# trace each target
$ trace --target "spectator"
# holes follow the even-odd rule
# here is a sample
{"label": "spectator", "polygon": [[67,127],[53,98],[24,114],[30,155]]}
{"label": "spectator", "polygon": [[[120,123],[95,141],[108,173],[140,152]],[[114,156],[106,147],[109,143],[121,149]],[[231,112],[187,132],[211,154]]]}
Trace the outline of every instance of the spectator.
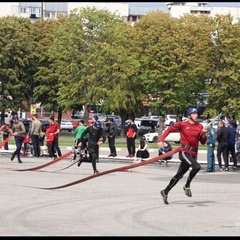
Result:
{"label": "spectator", "polygon": [[29,147],[30,149],[29,144],[30,138],[27,132],[24,137],[23,143],[23,147],[22,151],[23,149],[22,156],[26,156],[27,155],[27,151],[30,150]]}
{"label": "spectator", "polygon": [[48,127],[46,130],[46,139],[47,145],[49,156],[48,160],[49,159],[50,160],[54,160],[55,156],[54,140],[55,136],[51,131],[50,127],[49,129]]}
{"label": "spectator", "polygon": [[33,147],[33,156],[38,157],[40,157],[40,141],[39,141],[41,129],[42,129],[42,124],[40,120],[38,119],[37,114],[33,114],[31,117],[32,121],[31,127],[29,131],[29,135],[31,139]]}
{"label": "spectator", "polygon": [[21,151],[23,142],[26,132],[25,126],[24,126],[23,122],[19,121],[18,115],[13,115],[12,119],[13,121],[11,133],[14,137],[16,146],[16,150],[14,151],[12,155],[11,160],[12,162],[14,159],[16,155],[19,163],[22,163],[22,160],[20,158]]}
{"label": "spectator", "polygon": [[[230,130],[226,127],[224,122],[222,121],[224,120],[220,120],[218,125],[217,138],[218,143],[217,150],[217,155],[218,163],[220,171],[224,170],[225,171],[229,171],[228,153],[228,140],[230,137]],[[221,156],[222,156],[224,161],[225,166],[226,167],[222,168],[222,160]]]}
{"label": "spectator", "polygon": [[[98,121],[98,115],[93,115],[92,118],[92,124],[93,126],[94,122]],[[97,152],[97,157],[96,162],[99,162],[99,145],[96,146]]]}
{"label": "spectator", "polygon": [[54,135],[54,139],[52,149],[53,147],[52,152],[57,153],[58,157],[62,156],[62,155],[59,145],[59,139],[60,127],[58,123],[54,121],[54,117],[52,116],[50,116],[49,119],[49,124],[50,122],[49,129],[50,127],[49,134],[50,135]]}
{"label": "spectator", "polygon": [[206,140],[207,148],[207,168],[206,172],[215,172],[215,158],[214,151],[217,137],[215,128],[211,125],[208,125],[210,122],[210,120],[207,120],[207,130],[208,128],[207,135],[207,142]]}
{"label": "spectator", "polygon": [[[228,151],[227,156],[230,156],[230,154],[233,161],[233,169],[237,169],[237,165],[236,150],[235,148],[236,142],[237,131],[235,127],[234,126],[234,122],[230,120],[228,123],[227,129],[228,128],[230,132],[230,137],[227,142],[228,145],[227,146]],[[228,161],[229,163],[229,160]]]}
{"label": "spectator", "polygon": [[[164,145],[160,148],[159,148],[158,152],[158,156],[159,156],[168,152],[172,150],[172,146],[171,145],[168,141],[164,141],[163,144]],[[173,155],[171,155],[169,156],[164,158],[158,161],[160,164],[162,163],[166,163],[164,164],[167,165],[167,160],[168,160],[172,159]]]}
{"label": "spectator", "polygon": [[140,162],[147,158],[149,158],[150,155],[149,150],[148,144],[146,142],[142,137],[139,142],[139,145],[137,149],[136,158],[133,162],[136,163]]}
{"label": "spectator", "polygon": [[115,157],[117,156],[115,144],[115,140],[117,135],[118,130],[116,125],[113,119],[114,118],[109,118],[108,121],[109,121],[109,125],[107,129],[108,142],[110,151],[110,155],[107,157]]}
{"label": "spectator", "polygon": [[133,117],[129,117],[128,120],[127,132],[126,137],[127,145],[128,155],[125,157],[129,157],[131,158],[135,156],[136,146],[135,148],[135,143],[136,135],[138,130]]}
{"label": "spectator", "polygon": [[[9,137],[11,130],[10,132],[10,127],[6,124],[4,123],[0,128],[0,132],[2,135],[2,137],[3,141]],[[9,150],[8,142],[7,141],[4,145],[4,150]]]}

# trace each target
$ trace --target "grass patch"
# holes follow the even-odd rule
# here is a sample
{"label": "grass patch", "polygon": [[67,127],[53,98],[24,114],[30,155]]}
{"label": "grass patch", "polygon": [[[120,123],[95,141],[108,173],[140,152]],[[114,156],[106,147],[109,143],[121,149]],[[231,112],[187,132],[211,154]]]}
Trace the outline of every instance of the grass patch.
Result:
{"label": "grass patch", "polygon": [[[74,144],[74,136],[72,135],[68,135],[70,136],[60,136],[59,139],[59,146],[68,146],[72,147]],[[127,150],[126,138],[117,138],[115,144],[116,148],[126,148]],[[149,144],[149,148],[154,149],[158,149],[157,143],[147,143]],[[199,144],[199,150],[207,150],[207,147],[208,146]],[[15,143],[14,139],[10,139],[9,142],[10,145],[15,145]],[[106,142],[101,145],[101,147],[109,147],[108,144],[107,140]],[[177,144],[173,143],[174,144],[171,144],[173,148],[176,148],[180,146],[181,145]],[[136,148],[137,148],[139,143],[139,139],[136,139]]]}

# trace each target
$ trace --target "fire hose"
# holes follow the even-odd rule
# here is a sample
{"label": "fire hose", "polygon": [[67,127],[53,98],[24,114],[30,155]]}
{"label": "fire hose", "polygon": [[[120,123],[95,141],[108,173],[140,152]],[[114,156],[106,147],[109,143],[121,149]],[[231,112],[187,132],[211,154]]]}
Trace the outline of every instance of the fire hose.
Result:
{"label": "fire hose", "polygon": [[0,149],[10,140],[12,136],[10,135],[0,143]]}
{"label": "fire hose", "polygon": [[97,174],[91,175],[87,177],[74,181],[64,185],[53,187],[46,188],[42,187],[32,187],[35,188],[47,190],[52,190],[64,188],[72,186],[89,180],[94,178],[98,177],[111,173],[121,171],[126,171],[126,170],[138,167],[152,163],[165,158],[178,152],[183,148],[181,147],[177,147],[179,148],[170,151],[166,153],[144,161],[139,163],[136,163],[129,165],[121,167],[108,170],[101,172],[100,172]]}

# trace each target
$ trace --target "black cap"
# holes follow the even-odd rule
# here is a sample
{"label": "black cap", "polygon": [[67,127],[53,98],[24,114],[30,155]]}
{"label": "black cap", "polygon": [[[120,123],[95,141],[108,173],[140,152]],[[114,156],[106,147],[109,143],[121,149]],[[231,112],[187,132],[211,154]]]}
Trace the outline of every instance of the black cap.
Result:
{"label": "black cap", "polygon": [[83,124],[85,123],[85,121],[81,119],[79,122]]}

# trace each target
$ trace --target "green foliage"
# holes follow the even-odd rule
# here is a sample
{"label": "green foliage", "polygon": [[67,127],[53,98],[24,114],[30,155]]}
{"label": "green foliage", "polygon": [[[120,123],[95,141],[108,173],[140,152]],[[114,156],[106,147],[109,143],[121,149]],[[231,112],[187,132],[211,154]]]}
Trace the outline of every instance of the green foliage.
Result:
{"label": "green foliage", "polygon": [[29,83],[32,76],[32,67],[33,69],[32,60],[32,41],[31,37],[30,32],[31,25],[29,20],[25,18],[9,17],[2,17],[0,20],[0,46],[1,50],[0,57],[0,72],[1,90],[1,94],[2,98],[0,102],[0,107],[1,111],[9,108],[16,111],[20,108],[25,108],[22,104],[22,100],[26,98],[29,94],[31,88],[29,87]]}
{"label": "green foliage", "polygon": [[[240,24],[233,24],[230,15],[218,15],[213,18],[204,15],[198,16],[187,14],[178,19],[172,18],[169,14],[158,11],[150,13],[140,19],[133,27],[117,15],[105,10],[99,10],[87,7],[73,10],[67,18],[63,16],[56,20],[36,21],[33,25],[27,18],[5,17],[0,19],[0,68],[1,94],[0,108],[2,112],[9,107],[15,111],[22,107],[22,99],[27,99],[29,103],[41,102],[44,107],[60,113],[67,110],[89,105],[101,103],[104,112],[111,111],[122,116],[124,122],[128,115],[140,116],[145,112],[141,101],[148,101],[151,108],[156,114],[163,115],[173,111],[181,116],[190,105],[201,106],[204,101],[200,92],[209,94],[208,105],[204,115],[212,117],[221,111],[225,115],[239,117],[240,99],[239,81],[240,49]],[[148,99],[148,94],[152,94],[153,99]],[[88,117],[87,110],[84,118]]]}

